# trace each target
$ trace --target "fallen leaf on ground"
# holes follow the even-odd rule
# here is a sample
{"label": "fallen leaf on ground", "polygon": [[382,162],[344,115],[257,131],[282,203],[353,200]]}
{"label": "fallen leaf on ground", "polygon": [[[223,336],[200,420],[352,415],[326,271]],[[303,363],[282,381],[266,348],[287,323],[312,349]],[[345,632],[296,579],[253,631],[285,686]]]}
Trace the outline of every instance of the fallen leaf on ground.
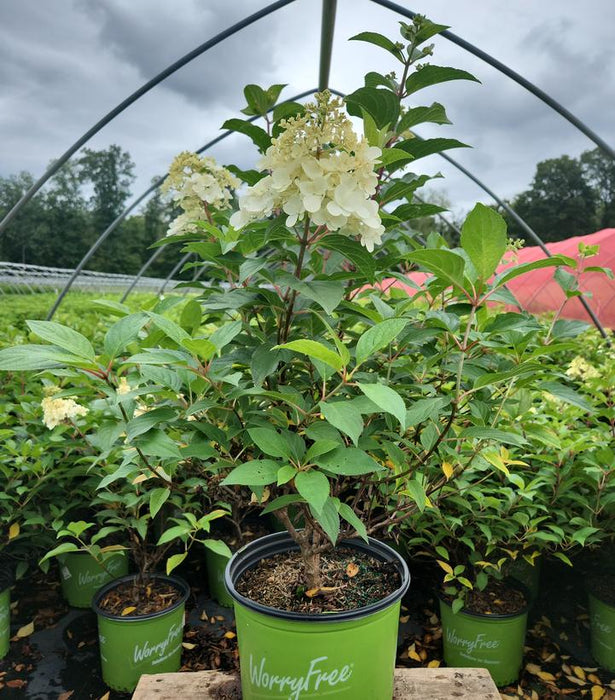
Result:
{"label": "fallen leaf on ground", "polygon": [[134,606],[129,606],[125,608],[124,608],[121,613],[121,616],[125,616],[128,615],[136,610],[136,607]]}
{"label": "fallen leaf on ground", "polygon": [[[27,623],[29,624],[23,626],[17,631],[16,636],[20,638],[26,637],[32,634],[34,630],[34,622]],[[9,686],[12,687],[14,686]]]}

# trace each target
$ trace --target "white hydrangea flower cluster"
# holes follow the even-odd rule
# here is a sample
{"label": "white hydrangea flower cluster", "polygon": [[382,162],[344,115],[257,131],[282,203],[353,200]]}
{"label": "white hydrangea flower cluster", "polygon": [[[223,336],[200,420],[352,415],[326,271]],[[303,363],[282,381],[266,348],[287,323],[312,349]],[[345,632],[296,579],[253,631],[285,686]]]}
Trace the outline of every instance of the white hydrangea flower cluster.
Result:
{"label": "white hydrangea flower cluster", "polygon": [[46,396],[41,403],[43,410],[43,422],[48,429],[52,429],[67,419],[85,415],[89,412],[87,408],[78,404],[72,399],[54,398],[51,396]]}
{"label": "white hydrangea flower cluster", "polygon": [[307,104],[303,115],[283,121],[280,125],[285,129],[272,143],[256,167],[262,170],[269,170],[269,174],[247,190],[240,198],[239,209],[230,219],[231,227],[240,228],[255,219],[268,216],[275,210],[282,210],[287,215],[286,224],[291,227],[308,216],[313,223],[346,236],[359,236],[362,244],[371,252],[376,244],[380,244],[384,228],[381,221],[377,202],[372,199],[378,184],[376,172],[381,149],[370,146],[364,138],[358,138],[347,115],[342,110],[342,102],[327,91],[316,95],[316,103]]}
{"label": "white hydrangea flower cluster", "polygon": [[576,356],[571,362],[566,372],[566,375],[572,378],[581,379],[599,378],[600,374],[596,368],[580,356]]}
{"label": "white hydrangea flower cluster", "polygon": [[174,191],[173,199],[184,211],[171,222],[167,235],[196,232],[198,228],[196,222],[203,219],[206,214],[206,207],[224,210],[230,207],[233,189],[237,188],[241,183],[230,171],[219,165],[210,157],[202,157],[195,153],[185,151],[178,154],[174,160],[162,188],[164,192]]}
{"label": "white hydrangea flower cluster", "polygon": [[117,395],[124,395],[128,394],[132,391],[132,387],[129,385],[126,377],[121,377],[116,391]]}

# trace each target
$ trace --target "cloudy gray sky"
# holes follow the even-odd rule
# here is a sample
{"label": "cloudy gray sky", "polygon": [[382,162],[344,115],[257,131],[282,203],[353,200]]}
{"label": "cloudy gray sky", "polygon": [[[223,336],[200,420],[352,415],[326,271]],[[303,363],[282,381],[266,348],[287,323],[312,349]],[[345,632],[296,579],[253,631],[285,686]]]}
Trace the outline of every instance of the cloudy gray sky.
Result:
{"label": "cloudy gray sky", "polygon": [[[262,0],[3,0],[0,6],[0,176],[27,170],[39,177],[50,160],[62,154],[78,137],[138,87],[189,51],[247,15],[269,4]],[[284,95],[288,97],[317,85],[321,0],[298,0],[246,29],[188,65],[128,109],[90,141],[90,148],[104,148],[116,142],[132,154],[138,176],[132,192],[138,196],[153,176],[163,174],[177,151],[196,149],[219,134],[221,123],[244,106],[242,87],[247,83],[289,83]],[[502,61],[555,98],[609,143],[615,146],[615,0],[447,0],[397,0],[400,4],[450,26],[452,31]],[[483,84],[464,82],[439,85],[419,93],[420,103],[443,102],[454,126],[423,128],[422,136],[449,136],[474,146],[450,154],[503,197],[510,197],[529,186],[537,161],[566,154],[576,156],[595,145],[557,114],[511,80],[448,41],[439,38],[432,63],[466,68],[477,76]],[[399,16],[366,0],[339,0],[330,85],[346,93],[361,85],[366,70],[391,71],[394,67],[383,52],[362,42],[347,42],[348,37],[365,30],[378,31],[396,39]],[[416,164],[418,172],[444,172],[446,179],[437,184],[460,212],[488,196],[436,156]],[[210,151],[219,161],[253,165],[255,154],[246,137],[233,136]]]}

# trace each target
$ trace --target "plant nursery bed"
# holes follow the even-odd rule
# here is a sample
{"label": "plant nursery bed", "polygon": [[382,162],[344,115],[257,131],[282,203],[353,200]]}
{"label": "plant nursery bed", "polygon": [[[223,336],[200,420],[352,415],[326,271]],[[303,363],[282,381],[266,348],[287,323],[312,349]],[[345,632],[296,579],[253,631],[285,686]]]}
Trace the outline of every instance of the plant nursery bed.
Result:
{"label": "plant nursery bed", "polygon": [[[68,608],[61,598],[59,585],[37,573],[13,588],[12,639],[9,655],[0,661],[0,698],[14,700],[127,700],[131,695],[109,691],[102,680],[98,651],[96,620],[93,612]],[[584,585],[587,574],[581,562],[573,569],[548,561],[543,568],[541,592],[531,611],[522,671],[518,683],[498,690],[502,698],[522,698],[526,700],[554,700],[558,698],[586,698],[590,700],[615,700],[615,676],[598,668],[589,651],[589,621]],[[465,683],[482,677],[467,673],[468,669],[442,669],[442,634],[437,613],[437,598],[434,594],[438,573],[413,563],[413,586],[403,602],[401,613],[397,667],[413,670],[413,675],[398,675],[421,687],[417,673],[428,672],[433,696],[419,695],[413,697],[465,697],[438,694],[438,683],[450,682],[451,672],[463,674],[456,679]],[[193,579],[192,594],[188,602],[186,627],[183,640],[182,672],[218,671],[232,674],[238,671],[237,643],[232,612],[217,605]],[[185,683],[199,683],[200,674],[185,675]],[[233,686],[225,675],[229,694]],[[162,700],[166,696],[158,694],[150,697]],[[237,694],[217,697],[237,698]],[[197,697],[186,693],[182,697]]]}

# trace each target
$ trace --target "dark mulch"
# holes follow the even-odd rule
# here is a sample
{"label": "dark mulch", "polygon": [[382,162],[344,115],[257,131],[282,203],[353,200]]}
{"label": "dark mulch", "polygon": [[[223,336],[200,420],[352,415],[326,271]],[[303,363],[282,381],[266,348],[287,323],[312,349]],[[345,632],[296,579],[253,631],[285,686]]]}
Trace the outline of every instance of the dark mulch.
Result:
{"label": "dark mulch", "polygon": [[381,561],[350,548],[339,548],[331,552],[323,553],[321,557],[322,587],[310,589],[305,578],[303,563],[299,552],[282,553],[262,560],[254,567],[246,572],[236,585],[238,592],[250,599],[267,606],[281,610],[304,613],[327,613],[351,610],[372,604],[394,592],[400,585],[400,575],[393,564]]}
{"label": "dark mulch", "polygon": [[110,590],[100,601],[99,607],[110,615],[130,617],[160,612],[170,607],[181,598],[181,593],[175,587],[153,578],[150,582],[139,583],[132,581],[127,581]]}

